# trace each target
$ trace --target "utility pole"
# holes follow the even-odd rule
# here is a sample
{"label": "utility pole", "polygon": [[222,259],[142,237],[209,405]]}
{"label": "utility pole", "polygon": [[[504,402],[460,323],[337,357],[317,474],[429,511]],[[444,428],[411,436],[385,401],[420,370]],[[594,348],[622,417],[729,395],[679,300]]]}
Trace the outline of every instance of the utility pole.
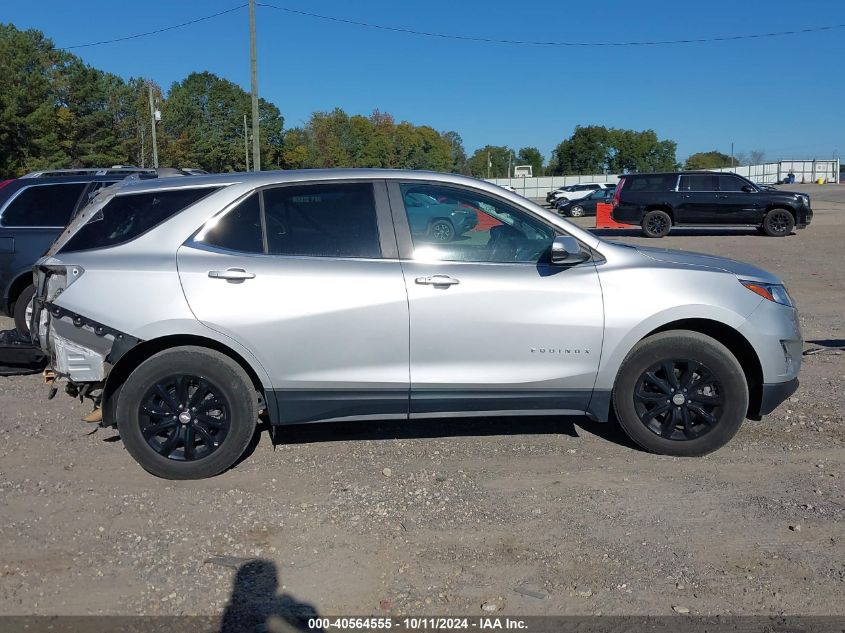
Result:
{"label": "utility pole", "polygon": [[735,166],[734,153],[734,144],[732,141],[731,146],[731,164],[732,170]]}
{"label": "utility pole", "polygon": [[157,169],[159,165],[158,160],[158,156],[156,132],[156,113],[154,105],[153,92],[152,84],[148,84],[151,124],[151,134],[153,158],[153,167]]}
{"label": "utility pole", "polygon": [[245,171],[249,171],[249,148],[248,135],[247,120],[247,116],[248,115],[244,114],[244,132],[245,154]]}
{"label": "utility pole", "polygon": [[490,153],[488,150],[487,155],[487,178],[489,179],[490,177],[491,163]]}
{"label": "utility pole", "polygon": [[256,34],[255,19],[255,0],[249,0],[250,51],[251,71],[252,124],[253,140],[252,146],[253,152],[253,167],[254,171],[261,171],[259,135],[259,108],[258,95],[257,72]]}

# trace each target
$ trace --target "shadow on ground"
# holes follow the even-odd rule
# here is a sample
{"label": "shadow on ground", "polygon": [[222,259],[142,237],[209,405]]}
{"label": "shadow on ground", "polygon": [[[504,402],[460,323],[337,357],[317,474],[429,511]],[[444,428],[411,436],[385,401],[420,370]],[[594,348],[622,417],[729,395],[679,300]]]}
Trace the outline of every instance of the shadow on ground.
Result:
{"label": "shadow on ground", "polygon": [[[668,237],[692,237],[715,236],[744,236],[763,237],[757,229],[752,227],[693,227],[688,228],[673,228]],[[602,229],[598,228],[584,227],[587,230],[596,235],[602,237],[644,237],[639,227]],[[790,237],[795,234],[793,232]]]}
{"label": "shadow on ground", "polygon": [[279,581],[277,568],[274,562],[264,559],[255,559],[244,563],[239,567],[234,580],[231,596],[222,617],[220,633],[248,633],[284,631],[321,631],[320,627],[310,627],[308,621],[319,616],[313,605],[298,601],[288,594],[279,594]]}
{"label": "shadow on ground", "polygon": [[341,441],[471,437],[502,435],[562,434],[575,438],[579,437],[579,430],[625,447],[640,450],[614,422],[604,423],[594,422],[585,417],[513,416],[514,417],[437,419],[419,419],[395,422],[345,422],[277,427],[274,444],[300,444]]}

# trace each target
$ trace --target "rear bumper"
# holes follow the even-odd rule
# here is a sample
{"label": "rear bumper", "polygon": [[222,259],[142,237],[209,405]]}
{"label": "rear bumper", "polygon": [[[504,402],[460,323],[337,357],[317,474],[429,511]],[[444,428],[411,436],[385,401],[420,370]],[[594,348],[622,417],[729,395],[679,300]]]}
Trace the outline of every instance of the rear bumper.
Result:
{"label": "rear bumper", "polygon": [[767,415],[773,411],[796,391],[799,385],[799,380],[797,377],[782,383],[762,384],[762,396],[759,415]]}

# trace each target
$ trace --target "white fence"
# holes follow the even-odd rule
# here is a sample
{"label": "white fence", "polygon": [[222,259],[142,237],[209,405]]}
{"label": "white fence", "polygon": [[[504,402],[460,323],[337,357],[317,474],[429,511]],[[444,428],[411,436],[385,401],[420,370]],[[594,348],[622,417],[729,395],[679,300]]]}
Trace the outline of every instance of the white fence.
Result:
{"label": "white fence", "polygon": [[796,183],[813,183],[820,179],[830,183],[839,183],[840,160],[836,159],[814,159],[812,160],[786,160],[758,165],[742,166],[717,170],[712,171],[732,171],[755,182],[766,184],[772,184],[786,179],[790,173],[794,174]]}
{"label": "white fence", "polygon": [[[790,173],[794,174],[796,183],[813,183],[820,179],[830,183],[839,183],[840,162],[838,159],[810,159],[806,160],[784,160],[763,164],[711,170],[716,171],[733,172],[745,177],[754,182],[765,184],[772,184],[786,179]],[[507,178],[489,179],[493,184],[513,186],[520,195],[529,198],[544,198],[548,192],[560,187],[583,183],[616,183],[620,175],[614,174],[599,174],[529,178]]]}
{"label": "white fence", "polygon": [[614,183],[618,182],[619,176],[614,174],[603,174],[601,175],[584,175],[524,178],[510,178],[488,179],[488,181],[498,185],[509,185],[515,188],[518,193],[527,198],[545,198],[547,192],[565,186],[582,183]]}

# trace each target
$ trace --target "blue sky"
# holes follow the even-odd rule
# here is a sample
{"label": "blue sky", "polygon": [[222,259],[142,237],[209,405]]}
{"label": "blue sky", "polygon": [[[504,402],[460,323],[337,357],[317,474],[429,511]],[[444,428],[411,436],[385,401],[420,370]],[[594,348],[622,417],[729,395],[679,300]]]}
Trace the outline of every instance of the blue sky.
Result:
{"label": "blue sky", "polygon": [[[845,56],[845,29],[792,36],[718,43],[647,47],[591,48],[505,45],[429,38],[346,25],[259,7],[257,11],[259,93],[280,107],[288,127],[302,123],[312,111],[341,107],[350,113],[390,112],[397,119],[460,132],[468,152],[486,144],[537,147],[546,155],[580,123],[655,130],[660,137],[677,140],[679,158],[712,148],[728,153],[733,140],[737,152],[762,149],[768,158],[842,155],[845,149],[843,60]],[[840,0],[711,0],[703,3],[672,0],[603,0],[599,2],[536,0],[529,2],[430,0],[425,2],[312,0],[266,0],[274,4],[349,19],[436,32],[521,40],[635,41],[709,37],[770,32],[845,23],[845,3]],[[249,89],[248,12],[244,9],[185,28],[127,42],[72,50],[93,66],[124,76],[146,76],[166,87],[195,70],[209,70]],[[26,3],[4,0],[0,21],[40,29],[60,47],[153,30],[237,6],[242,0],[116,2],[112,0],[36,0]]]}

